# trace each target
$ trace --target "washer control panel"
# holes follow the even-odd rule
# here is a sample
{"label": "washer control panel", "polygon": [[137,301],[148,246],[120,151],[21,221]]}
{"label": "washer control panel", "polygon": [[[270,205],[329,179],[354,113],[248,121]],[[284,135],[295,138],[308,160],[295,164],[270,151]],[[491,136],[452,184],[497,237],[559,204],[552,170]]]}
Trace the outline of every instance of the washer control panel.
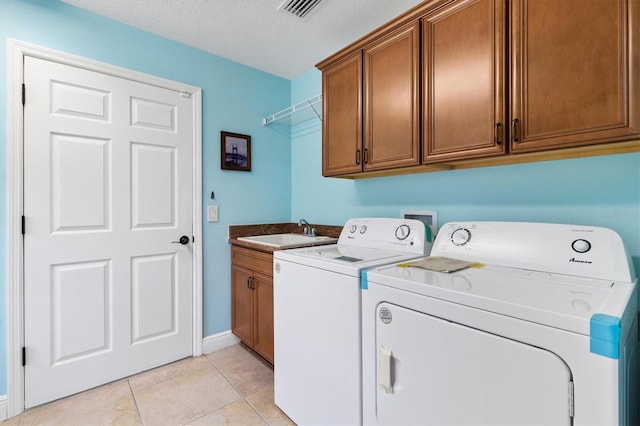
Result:
{"label": "washer control panel", "polygon": [[454,222],[443,225],[439,232],[431,252],[431,256],[441,256],[482,263],[593,278],[631,282],[636,278],[629,256],[619,235],[615,232],[607,228],[576,225],[516,222]]}
{"label": "washer control panel", "polygon": [[411,232],[411,227],[407,224],[401,224],[396,228],[395,233],[395,237],[399,240],[404,240],[408,238],[410,236]]}
{"label": "washer control panel", "polygon": [[347,221],[341,233],[338,243],[340,245],[347,245],[412,253],[419,255],[426,255],[426,232],[424,223],[418,220],[412,219],[388,218],[355,218]]}

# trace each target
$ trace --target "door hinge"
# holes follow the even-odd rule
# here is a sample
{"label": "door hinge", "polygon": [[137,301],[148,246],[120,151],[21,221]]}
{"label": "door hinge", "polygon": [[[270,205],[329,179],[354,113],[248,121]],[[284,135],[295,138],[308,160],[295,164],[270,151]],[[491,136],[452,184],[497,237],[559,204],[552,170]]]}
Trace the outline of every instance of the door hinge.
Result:
{"label": "door hinge", "polygon": [[24,83],[22,85],[22,103],[24,107],[26,100],[26,87]]}
{"label": "door hinge", "polygon": [[569,385],[569,401],[568,399],[569,407],[569,415],[572,419],[574,416],[574,382],[570,380]]}
{"label": "door hinge", "polygon": [[26,216],[22,215],[21,220],[21,231],[22,235],[25,235],[25,217]]}
{"label": "door hinge", "polygon": [[22,347],[22,365],[23,367],[26,366],[26,347]]}

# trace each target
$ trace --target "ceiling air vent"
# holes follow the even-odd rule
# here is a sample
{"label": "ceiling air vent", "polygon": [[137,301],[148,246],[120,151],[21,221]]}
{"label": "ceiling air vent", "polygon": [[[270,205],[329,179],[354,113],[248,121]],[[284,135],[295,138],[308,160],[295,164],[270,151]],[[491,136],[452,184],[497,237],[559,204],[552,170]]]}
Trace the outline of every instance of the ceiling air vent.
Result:
{"label": "ceiling air vent", "polygon": [[285,0],[278,9],[291,14],[295,16],[300,18],[304,18],[307,16],[318,7],[323,0]]}

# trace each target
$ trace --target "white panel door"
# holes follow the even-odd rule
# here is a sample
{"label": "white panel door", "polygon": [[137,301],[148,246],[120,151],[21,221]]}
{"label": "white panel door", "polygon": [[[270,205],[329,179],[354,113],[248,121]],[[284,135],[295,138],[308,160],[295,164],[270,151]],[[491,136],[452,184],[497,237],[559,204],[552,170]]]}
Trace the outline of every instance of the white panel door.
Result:
{"label": "white panel door", "polygon": [[[25,340],[27,362],[25,369],[25,406],[30,407],[191,355],[192,351],[192,222],[193,100],[174,91],[31,57],[25,57],[25,81],[27,96],[24,112],[24,208],[26,231],[24,238]],[[174,244],[183,235],[190,237],[188,244]]]}
{"label": "white panel door", "polygon": [[569,396],[570,371],[562,359],[548,351],[388,303],[381,303],[376,310],[376,363],[377,367],[376,412],[379,424],[460,425],[554,425],[571,424]]}

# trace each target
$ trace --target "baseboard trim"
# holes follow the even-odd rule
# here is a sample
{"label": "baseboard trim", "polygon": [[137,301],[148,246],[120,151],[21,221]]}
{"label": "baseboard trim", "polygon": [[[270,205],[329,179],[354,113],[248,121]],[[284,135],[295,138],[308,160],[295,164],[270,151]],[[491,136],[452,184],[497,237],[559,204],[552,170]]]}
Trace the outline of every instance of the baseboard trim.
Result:
{"label": "baseboard trim", "polygon": [[206,354],[211,353],[224,348],[231,346],[240,342],[240,340],[229,330],[224,332],[219,333],[209,336],[203,338],[203,353]]}
{"label": "baseboard trim", "polygon": [[0,422],[6,420],[7,418],[7,396],[5,395],[1,395],[0,398]]}

